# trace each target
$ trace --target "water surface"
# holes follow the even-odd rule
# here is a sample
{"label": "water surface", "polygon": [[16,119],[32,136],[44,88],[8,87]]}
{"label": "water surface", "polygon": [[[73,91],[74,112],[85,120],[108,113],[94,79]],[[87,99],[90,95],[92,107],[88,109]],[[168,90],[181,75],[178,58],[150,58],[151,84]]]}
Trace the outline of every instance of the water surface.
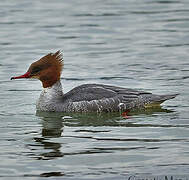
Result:
{"label": "water surface", "polygon": [[[0,45],[1,52],[0,57],[0,143],[0,178],[5,179],[44,179],[50,178],[59,179],[126,179],[131,176],[146,177],[156,176],[164,178],[165,176],[182,177],[189,177],[189,129],[189,100],[189,57],[188,53],[189,45],[189,2],[185,0],[133,0],[101,1],[95,0],[71,1],[46,1],[2,0],[0,4],[0,34],[1,38]],[[41,91],[41,83],[34,80],[24,80],[10,81],[10,77],[26,72],[29,64],[50,52],[54,52],[59,49],[63,50],[65,66],[62,77],[63,88],[65,92],[78,85],[85,83],[102,83],[143,90],[161,94],[180,93],[178,97],[172,100],[165,102],[161,108],[131,114],[129,119],[122,118],[119,113],[107,114],[78,114],[44,113],[36,112],[35,103]]]}

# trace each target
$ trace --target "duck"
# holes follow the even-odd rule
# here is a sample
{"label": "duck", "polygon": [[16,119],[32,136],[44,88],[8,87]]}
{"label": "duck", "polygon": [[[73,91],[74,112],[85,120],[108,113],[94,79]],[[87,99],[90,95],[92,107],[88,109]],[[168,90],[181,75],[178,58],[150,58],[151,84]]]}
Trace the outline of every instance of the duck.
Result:
{"label": "duck", "polygon": [[100,84],[83,84],[76,87],[64,94],[62,88],[62,84],[60,80],[62,71],[64,66],[63,56],[60,50],[54,53],[50,53],[44,56],[40,59],[32,63],[25,74],[18,76],[11,77],[11,80],[16,79],[20,79],[24,78],[27,79],[32,78],[40,80],[42,83],[43,89],[36,104],[36,108],[38,111],[57,112],[121,112],[135,110],[139,109],[143,109],[154,106],[160,106],[164,101],[175,98],[178,94],[159,95],[144,91],[110,85]]}

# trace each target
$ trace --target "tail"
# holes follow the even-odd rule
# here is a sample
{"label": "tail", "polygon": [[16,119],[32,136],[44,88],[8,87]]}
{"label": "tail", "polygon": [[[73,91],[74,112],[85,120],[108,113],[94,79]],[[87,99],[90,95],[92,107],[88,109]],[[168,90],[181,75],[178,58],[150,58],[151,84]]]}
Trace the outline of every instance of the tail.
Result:
{"label": "tail", "polygon": [[175,98],[177,95],[180,95],[178,94],[174,94],[170,95],[160,95],[160,101],[161,103],[160,104],[167,100]]}
{"label": "tail", "polygon": [[145,107],[151,107],[158,106],[165,101],[171,99],[175,98],[177,95],[180,95],[178,94],[172,94],[170,95],[153,95],[148,97],[147,100]]}

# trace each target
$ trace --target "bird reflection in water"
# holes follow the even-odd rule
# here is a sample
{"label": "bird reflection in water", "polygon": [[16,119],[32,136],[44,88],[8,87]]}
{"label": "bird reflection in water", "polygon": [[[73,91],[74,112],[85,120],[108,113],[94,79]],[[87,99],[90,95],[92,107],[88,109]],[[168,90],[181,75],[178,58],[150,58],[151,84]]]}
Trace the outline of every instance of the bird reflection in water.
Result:
{"label": "bird reflection in water", "polygon": [[61,147],[61,143],[54,142],[53,143],[52,138],[57,138],[62,136],[63,128],[62,116],[61,116],[58,114],[49,113],[41,112],[37,112],[36,115],[41,118],[42,127],[42,131],[41,133],[42,137],[35,137],[34,140],[42,145],[44,149],[48,150],[49,148],[50,152],[45,152],[37,155],[37,159],[40,160],[46,160],[53,159],[64,156],[64,154],[60,151]]}
{"label": "bird reflection in water", "polygon": [[[140,116],[141,114],[146,115],[152,115],[155,113],[168,113],[172,112],[172,111],[159,107],[155,108],[151,108],[134,112],[129,112],[128,116],[130,117],[129,119],[125,119],[120,115],[123,113],[103,113],[99,114],[95,113],[71,113],[67,114],[63,113],[43,112],[37,112],[36,115],[41,118],[42,127],[42,131],[41,133],[42,137],[36,137],[34,138],[35,142],[39,143],[40,142],[44,149],[46,150],[48,149],[52,151],[48,152],[45,151],[36,157],[40,160],[44,160],[53,159],[67,155],[71,155],[74,153],[65,153],[61,152],[61,148],[63,145],[62,143],[54,142],[54,138],[66,137],[77,138],[83,138],[81,133],[81,135],[65,136],[63,134],[64,125],[68,127],[78,127],[76,131],[74,132],[81,132],[86,131],[93,132],[92,128],[89,128],[89,130],[86,130],[86,127],[92,127],[111,126],[118,127],[122,126],[127,127],[133,127],[144,126],[143,124],[139,123],[135,124],[136,120],[138,119],[134,117]],[[101,129],[104,132],[109,132],[107,128],[106,130],[106,127],[104,131]],[[96,129],[93,131],[96,132]],[[150,124],[147,125],[150,126]]]}
{"label": "bird reflection in water", "polygon": [[42,122],[42,136],[48,138],[46,137],[50,138],[54,138],[59,137],[62,135],[63,130],[63,126],[62,115],[58,113],[41,112],[37,112],[36,115],[40,117],[42,119],[41,124]]}
{"label": "bird reflection in water", "polygon": [[[174,111],[166,109],[165,109],[160,106],[153,108],[142,109],[135,111],[128,111],[127,114],[128,118],[129,116],[129,120],[125,119],[123,116],[123,112],[107,113],[63,113],[47,112],[43,112],[37,111],[36,115],[41,118],[42,122],[42,136],[45,137],[51,138],[59,137],[63,136],[63,131],[64,125],[70,127],[95,126],[93,127],[102,126],[120,126],[120,122],[121,120],[123,126],[127,124],[129,122],[135,122],[137,118],[143,115],[151,115],[159,113],[170,113]],[[123,119],[125,123],[123,125]]]}

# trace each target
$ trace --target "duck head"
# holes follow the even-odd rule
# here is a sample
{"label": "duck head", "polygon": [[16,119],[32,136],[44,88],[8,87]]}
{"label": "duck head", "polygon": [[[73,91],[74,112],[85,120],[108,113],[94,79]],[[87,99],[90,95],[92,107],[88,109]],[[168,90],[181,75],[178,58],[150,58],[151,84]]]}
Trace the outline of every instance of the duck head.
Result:
{"label": "duck head", "polygon": [[11,77],[11,80],[15,79],[28,78],[33,78],[38,79],[41,81],[44,88],[50,87],[57,82],[60,78],[63,67],[63,62],[62,53],[59,51],[55,52],[57,53],[50,53],[43,57],[37,61],[31,64],[27,72],[24,74],[20,76]]}

